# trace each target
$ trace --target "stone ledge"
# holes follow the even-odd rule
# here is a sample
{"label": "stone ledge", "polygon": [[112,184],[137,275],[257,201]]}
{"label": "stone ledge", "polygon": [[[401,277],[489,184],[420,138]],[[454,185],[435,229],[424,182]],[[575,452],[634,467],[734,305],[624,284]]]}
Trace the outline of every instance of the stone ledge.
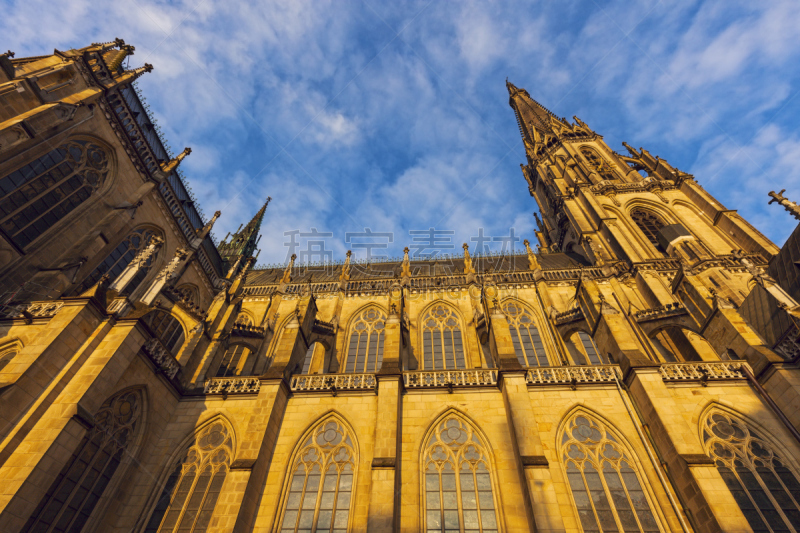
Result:
{"label": "stone ledge", "polygon": [[544,455],[533,455],[531,456],[521,456],[520,458],[524,469],[525,468],[549,468],[549,463],[547,459]]}
{"label": "stone ledge", "polygon": [[394,469],[396,466],[396,457],[374,457],[371,464],[372,469]]}

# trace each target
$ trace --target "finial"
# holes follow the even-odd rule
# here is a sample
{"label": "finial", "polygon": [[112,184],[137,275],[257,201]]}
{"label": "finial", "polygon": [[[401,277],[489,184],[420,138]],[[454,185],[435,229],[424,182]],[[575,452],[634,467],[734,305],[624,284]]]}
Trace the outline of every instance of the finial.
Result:
{"label": "finial", "polygon": [[463,243],[462,247],[464,251],[464,274],[474,274],[475,272],[474,268],[473,268],[469,252],[469,247],[467,243]]}
{"label": "finial", "polygon": [[642,155],[627,143],[623,141],[622,144],[628,151],[631,155],[637,158],[638,158]]}
{"label": "finial", "polygon": [[221,211],[216,211],[213,216],[205,226],[199,230],[197,232],[199,239],[203,239],[209,234],[214,223],[221,215]]}
{"label": "finial", "polygon": [[350,279],[349,270],[351,260],[352,250],[348,250],[346,254],[346,259],[344,264],[343,264],[341,273],[339,278],[340,282],[344,282]]}
{"label": "finial", "polygon": [[528,256],[529,266],[529,270],[536,270],[540,268],[537,257],[531,249],[529,240],[525,239],[523,242]]}
{"label": "finial", "polygon": [[796,218],[800,221],[800,206],[794,202],[790,201],[786,197],[782,196],[786,189],[782,189],[780,192],[776,193],[774,191],[770,191],[767,195],[773,198],[767,203],[770,204],[776,202],[781,205]]}
{"label": "finial", "polygon": [[352,251],[350,250],[349,249],[346,253],[346,258],[347,256],[346,262],[349,263],[352,255]]}
{"label": "finial", "polygon": [[287,265],[280,283],[287,283],[291,282],[291,271],[294,265],[297,255],[293,253],[290,258],[290,261]]}
{"label": "finial", "polygon": [[168,174],[175,170],[182,161],[192,152],[191,148],[187,147],[180,154],[166,163],[162,164],[161,168],[164,173]]}
{"label": "finial", "polygon": [[404,249],[404,256],[402,264],[402,271],[401,273],[402,277],[410,277],[411,273],[410,270],[409,251],[409,247],[406,246]]}
{"label": "finial", "polygon": [[10,59],[11,58],[15,57],[15,53],[13,51],[9,50],[6,53],[0,54],[1,55]]}
{"label": "finial", "polygon": [[104,54],[104,59],[106,62],[109,70],[113,73],[119,68],[126,57],[134,54],[135,47],[130,45],[126,45],[123,43],[118,50],[107,52],[109,53]]}

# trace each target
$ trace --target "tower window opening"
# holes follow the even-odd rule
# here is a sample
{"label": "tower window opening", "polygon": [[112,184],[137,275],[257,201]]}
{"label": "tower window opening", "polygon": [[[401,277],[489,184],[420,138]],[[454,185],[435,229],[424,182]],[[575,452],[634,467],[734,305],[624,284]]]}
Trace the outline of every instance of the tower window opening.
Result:
{"label": "tower window opening", "polygon": [[633,210],[630,216],[639,228],[647,238],[655,247],[659,248],[658,235],[659,231],[666,225],[658,216],[651,212],[644,210]]}

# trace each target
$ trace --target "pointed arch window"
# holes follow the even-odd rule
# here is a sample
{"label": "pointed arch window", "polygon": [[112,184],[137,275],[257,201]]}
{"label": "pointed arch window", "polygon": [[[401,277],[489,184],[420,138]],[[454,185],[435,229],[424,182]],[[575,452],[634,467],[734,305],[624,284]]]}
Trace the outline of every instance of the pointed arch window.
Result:
{"label": "pointed arch window", "polygon": [[569,484],[584,532],[618,531],[623,532],[656,532],[660,531],[634,462],[627,451],[610,432],[597,421],[584,414],[578,413],[570,419],[561,439],[561,453],[565,466]]}
{"label": "pointed arch window", "polygon": [[726,413],[714,411],[703,422],[703,436],[706,449],[751,527],[755,531],[766,531],[773,532],[786,531],[797,532],[800,528],[800,483],[786,461],[782,459],[771,444],[741,420]]}
{"label": "pointed arch window", "polygon": [[499,529],[490,465],[486,446],[476,434],[473,428],[457,416],[450,416],[438,424],[426,445],[422,461],[425,499],[425,532],[432,533],[466,532],[471,533],[496,533]]}
{"label": "pointed arch window", "polygon": [[532,366],[545,366],[549,365],[542,341],[532,313],[517,303],[509,302],[502,308],[507,319],[513,344],[520,364],[525,367]]}
{"label": "pointed arch window", "polygon": [[231,463],[233,444],[230,429],[221,421],[215,421],[201,430],[170,475],[146,527],[145,533],[157,533],[178,532],[182,533],[205,532],[208,526]]}
{"label": "pointed arch window", "polygon": [[350,519],[356,459],[355,449],[350,435],[344,425],[333,418],[319,424],[304,442],[293,463],[281,521],[280,533],[347,533]]}
{"label": "pointed arch window", "polygon": [[586,158],[592,170],[593,170],[599,175],[602,180],[614,180],[615,176],[613,170],[606,160],[593,149],[587,146],[583,146],[580,150],[582,155]]}
{"label": "pointed arch window", "polygon": [[47,532],[80,531],[86,523],[113,477],[134,439],[142,411],[142,400],[141,391],[135,390],[121,393],[107,400],[94,415],[95,426],[85,435],[74,454],[58,475],[28,521],[23,532]]}
{"label": "pointed arch window", "polygon": [[8,345],[4,348],[0,348],[0,372],[2,372],[5,368],[16,356],[19,352],[19,345],[15,343],[15,344]]}
{"label": "pointed arch window", "polygon": [[144,316],[144,322],[149,328],[152,333],[158,338],[173,355],[177,354],[183,344],[185,337],[183,328],[179,321],[173,316],[161,310],[155,310]]}
{"label": "pointed arch window", "polygon": [[347,354],[347,363],[344,372],[374,372],[379,371],[382,363],[385,323],[386,317],[383,312],[375,308],[368,308],[361,313],[352,326],[350,336]]}
{"label": "pointed arch window", "polygon": [[657,215],[649,211],[640,209],[636,209],[631,212],[630,216],[645,236],[656,248],[661,248],[658,239],[658,233],[665,225],[662,219]]}
{"label": "pointed arch window", "polygon": [[[83,293],[95,284],[104,275],[108,274],[110,282],[117,278],[139,252],[145,248],[153,237],[162,236],[154,230],[147,228],[140,228],[131,232],[87,277],[76,290],[77,294]],[[145,278],[157,254],[148,258],[145,264],[126,288],[126,292],[131,293]]]}
{"label": "pointed arch window", "polygon": [[109,169],[109,156],[99,145],[83,140],[71,140],[0,179],[0,228],[18,247],[23,249],[34,240],[98,191],[106,179]]}
{"label": "pointed arch window", "polygon": [[592,338],[589,334],[583,331],[577,331],[571,335],[570,340],[566,344],[574,363],[578,365],[596,365],[605,364],[604,360],[600,355]]}
{"label": "pointed arch window", "polygon": [[439,304],[430,309],[422,320],[423,360],[423,366],[424,370],[455,369],[461,369],[466,368],[461,330],[458,317],[449,307]]}
{"label": "pointed arch window", "polygon": [[229,377],[242,375],[243,370],[251,351],[248,346],[241,344],[236,344],[228,347],[225,352],[216,373],[216,377]]}

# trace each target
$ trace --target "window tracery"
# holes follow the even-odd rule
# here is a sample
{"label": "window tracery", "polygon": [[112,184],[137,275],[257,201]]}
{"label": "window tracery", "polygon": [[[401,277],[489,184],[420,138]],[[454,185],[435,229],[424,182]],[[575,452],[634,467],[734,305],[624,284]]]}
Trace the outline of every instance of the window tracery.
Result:
{"label": "window tracery", "polygon": [[631,212],[630,216],[645,236],[655,247],[659,248],[658,233],[666,224],[655,214],[649,211],[640,209],[636,209]]}
{"label": "window tracery", "polygon": [[179,321],[173,316],[161,310],[153,310],[144,317],[144,322],[154,334],[165,346],[173,355],[177,354],[183,344],[185,337],[183,328]]}
{"label": "window tracery", "polygon": [[200,431],[169,477],[146,528],[145,533],[163,533],[177,531],[182,533],[203,532],[207,529],[230,466],[233,453],[233,442],[230,430],[222,421],[218,420],[208,425]]}
{"label": "window tracery", "polygon": [[626,450],[602,424],[585,414],[577,413],[571,417],[561,438],[561,454],[565,467],[569,484],[583,530],[587,532],[615,531],[630,532],[656,532],[660,530],[644,490],[635,464]]}
{"label": "window tracery", "polygon": [[715,410],[704,421],[702,427],[705,447],[737,503],[754,531],[767,531],[771,532],[786,531],[796,532],[800,527],[800,483],[785,461],[776,452],[773,446],[745,423],[734,416]]}
{"label": "window tracery", "polygon": [[[95,284],[103,275],[108,274],[110,282],[121,274],[138,253],[146,247],[154,236],[160,236],[155,230],[148,228],[140,228],[131,232],[87,277],[78,288],[76,293],[83,293]],[[145,278],[156,257],[152,255],[126,288],[126,292],[131,293]]]}
{"label": "window tracery", "polygon": [[198,291],[196,287],[192,285],[188,284],[184,284],[177,288],[177,292],[186,300],[193,305],[197,306],[200,302]]}
{"label": "window tracery", "polygon": [[382,363],[385,323],[386,317],[383,312],[375,308],[368,308],[361,313],[351,328],[350,338],[347,353],[347,360],[345,372],[374,372],[379,371]]}
{"label": "window tracery", "polygon": [[519,363],[523,366],[548,366],[549,364],[533,315],[521,305],[510,301],[502,308],[508,322],[512,340]]}
{"label": "window tracery", "polygon": [[458,317],[449,307],[439,304],[430,309],[422,320],[423,360],[423,366],[424,370],[455,369],[461,369],[466,368],[464,354],[462,336]]}
{"label": "window tracery", "polygon": [[235,324],[240,325],[248,326],[252,325],[252,320],[248,314],[243,312],[239,313],[235,321]]}
{"label": "window tracery", "polygon": [[487,449],[470,425],[455,415],[451,415],[437,425],[424,450],[423,469],[425,501],[425,532],[430,532],[496,533],[499,528]]}
{"label": "window tracery", "polygon": [[594,150],[587,146],[585,146],[580,149],[581,153],[589,163],[592,169],[599,175],[602,180],[608,180],[610,181],[615,179],[614,171],[613,170],[607,161]]}
{"label": "window tracery", "polygon": [[132,443],[141,417],[143,401],[140,390],[130,390],[107,399],[94,416],[95,425],[84,437],[73,456],[61,471],[31,516],[23,531],[32,532],[80,531],[86,523],[111,480]]}
{"label": "window tracery", "polygon": [[347,533],[351,508],[356,461],[357,457],[351,437],[343,424],[334,419],[328,419],[317,426],[303,444],[292,467],[291,476],[285,500],[280,533]]}
{"label": "window tracery", "polygon": [[228,377],[241,375],[251,351],[248,346],[241,344],[236,344],[228,347],[225,352],[216,373],[216,377]]}
{"label": "window tracery", "polygon": [[98,191],[106,179],[109,169],[109,156],[99,145],[83,140],[71,140],[0,179],[0,227],[17,246],[23,249],[30,243]]}

